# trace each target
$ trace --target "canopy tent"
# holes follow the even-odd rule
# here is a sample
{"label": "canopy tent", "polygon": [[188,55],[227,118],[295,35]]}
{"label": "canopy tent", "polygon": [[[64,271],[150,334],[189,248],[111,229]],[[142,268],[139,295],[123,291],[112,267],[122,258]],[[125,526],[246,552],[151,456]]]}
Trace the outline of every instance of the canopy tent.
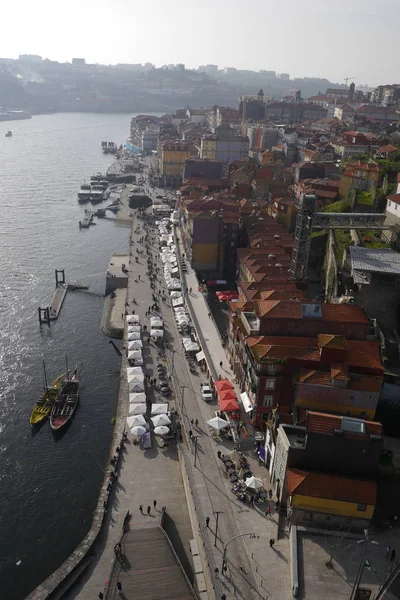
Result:
{"label": "canopy tent", "polygon": [[247,393],[248,392],[244,392],[240,394],[240,398],[245,411],[247,413],[251,412],[253,409],[254,408]]}
{"label": "canopy tent", "polygon": [[127,323],[129,324],[140,323],[140,320],[138,315],[127,315],[126,318]]}
{"label": "canopy tent", "polygon": [[223,400],[219,398],[218,403],[220,407],[223,412],[227,412],[240,411],[240,409],[239,405],[235,399],[229,399]]}
{"label": "canopy tent", "polygon": [[140,437],[146,433],[146,428],[142,426],[136,426],[132,428],[131,429],[131,433],[136,436],[139,437]]}
{"label": "canopy tent", "polygon": [[128,330],[128,341],[136,340],[140,340],[141,335],[140,332],[141,331],[137,331],[129,332]]}
{"label": "canopy tent", "polygon": [[157,435],[162,436],[167,435],[169,432],[169,428],[166,426],[159,426],[154,429],[154,433]]}
{"label": "canopy tent", "polygon": [[181,292],[176,291],[172,291],[170,294],[171,299],[175,299],[183,297],[182,296]]}
{"label": "canopy tent", "polygon": [[234,390],[230,389],[230,390],[219,391],[218,393],[219,399],[223,400],[221,401],[232,400],[237,400],[237,396]]}
{"label": "canopy tent", "polygon": [[127,367],[126,372],[127,370],[127,377],[129,382],[133,377],[137,377],[142,379],[140,380],[144,380],[144,375],[142,367],[138,366],[134,366],[136,367]]}
{"label": "canopy tent", "polygon": [[163,330],[155,329],[150,331],[150,336],[154,338],[163,338],[164,332],[163,334]]}
{"label": "canopy tent", "polygon": [[171,421],[169,417],[165,414],[161,414],[153,417],[151,419],[155,427],[170,425]]}
{"label": "canopy tent", "polygon": [[140,425],[141,426],[146,426],[146,422],[142,414],[137,415],[129,416],[127,418],[127,424],[129,428],[135,427]]}
{"label": "canopy tent", "polygon": [[172,300],[172,304],[174,308],[177,307],[183,306],[183,300],[182,296],[179,297]]}
{"label": "canopy tent", "polygon": [[198,362],[199,362],[203,360],[205,360],[205,355],[203,351],[201,351],[196,354],[197,363]]}
{"label": "canopy tent", "polygon": [[134,379],[128,382],[128,387],[130,392],[144,392],[144,384],[143,380],[139,379]]}
{"label": "canopy tent", "polygon": [[130,404],[138,404],[145,403],[146,401],[146,397],[145,393],[132,393],[130,394],[129,395],[129,400]]}
{"label": "canopy tent", "polygon": [[128,350],[132,350],[141,349],[143,346],[143,344],[141,340],[134,340],[128,342]]}
{"label": "canopy tent", "polygon": [[151,410],[151,414],[152,416],[156,415],[167,414],[168,410],[168,404],[166,403],[161,403],[157,404],[153,404]]}
{"label": "canopy tent", "polygon": [[228,290],[226,291],[222,291],[216,292],[216,295],[219,302],[230,301],[235,300],[239,298],[239,295],[237,291],[233,290]]}
{"label": "canopy tent", "polygon": [[240,463],[241,458],[242,458],[240,453],[236,450],[234,450],[227,454],[232,462],[237,465]]}
{"label": "canopy tent", "polygon": [[134,325],[128,325],[128,333],[131,332],[140,332],[141,330],[141,329],[140,325],[136,324],[132,324]]}
{"label": "canopy tent", "polygon": [[245,482],[246,487],[252,489],[256,490],[261,488],[264,487],[263,484],[262,480],[253,476],[251,477],[246,479]]}
{"label": "canopy tent", "polygon": [[141,360],[143,362],[142,352],[139,348],[138,350],[132,350],[128,351],[128,357],[131,361],[133,359],[137,360]]}
{"label": "canopy tent", "polygon": [[138,415],[143,415],[146,413],[147,407],[145,403],[141,403],[139,404],[130,404],[129,407],[129,416]]}
{"label": "canopy tent", "polygon": [[228,379],[223,379],[215,381],[214,382],[214,386],[218,393],[219,392],[227,390],[234,389],[234,386],[230,383]]}
{"label": "canopy tent", "polygon": [[158,318],[152,317],[150,320],[151,328],[162,328],[164,325],[162,320]]}
{"label": "canopy tent", "polygon": [[229,422],[219,417],[215,417],[207,421],[207,424],[211,427],[219,431],[227,427],[229,427]]}

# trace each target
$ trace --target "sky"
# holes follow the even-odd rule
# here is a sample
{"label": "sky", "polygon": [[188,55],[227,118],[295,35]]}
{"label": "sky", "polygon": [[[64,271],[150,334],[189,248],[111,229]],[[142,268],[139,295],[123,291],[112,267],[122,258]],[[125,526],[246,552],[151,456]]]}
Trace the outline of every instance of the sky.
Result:
{"label": "sky", "polygon": [[172,63],[184,63],[188,69],[209,63],[257,71],[263,69],[289,73],[291,77],[324,77],[342,84],[345,77],[354,77],[356,85],[395,83],[399,65],[400,41],[398,30],[400,15],[400,0],[338,0],[327,2],[323,0],[253,0],[248,3],[242,0],[19,0],[2,5],[3,25],[0,38],[0,57],[17,58],[19,54],[35,54],[62,62],[69,61],[74,57],[84,57],[87,62],[104,64],[152,62],[157,66]]}

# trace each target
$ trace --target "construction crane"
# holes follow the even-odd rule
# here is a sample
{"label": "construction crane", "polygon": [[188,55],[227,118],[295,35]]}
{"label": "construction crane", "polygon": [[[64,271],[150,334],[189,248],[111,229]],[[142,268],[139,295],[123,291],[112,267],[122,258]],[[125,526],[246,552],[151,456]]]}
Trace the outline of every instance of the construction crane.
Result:
{"label": "construction crane", "polygon": [[354,80],[357,78],[355,77],[348,77],[344,78],[344,80],[347,87],[347,85],[349,80]]}

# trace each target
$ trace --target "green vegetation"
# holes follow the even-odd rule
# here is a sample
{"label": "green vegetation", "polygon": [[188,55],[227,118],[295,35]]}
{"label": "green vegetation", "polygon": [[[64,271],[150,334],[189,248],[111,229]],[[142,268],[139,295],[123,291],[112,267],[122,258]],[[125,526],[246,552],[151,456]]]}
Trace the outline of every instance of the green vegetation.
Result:
{"label": "green vegetation", "polygon": [[316,238],[323,236],[326,236],[328,232],[323,230],[317,230],[311,233],[311,239]]}
{"label": "green vegetation", "polygon": [[360,236],[362,241],[363,246],[369,248],[391,248],[386,242],[382,241],[381,237],[381,232],[372,230],[373,231],[364,231],[360,232]]}
{"label": "green vegetation", "polygon": [[350,207],[351,209],[350,202],[347,200],[340,200],[338,201],[333,203],[321,209],[321,212],[326,212],[330,213],[337,212],[337,213],[350,212]]}
{"label": "green vegetation", "polygon": [[346,249],[351,245],[352,245],[352,241],[350,233],[348,230],[335,230],[334,233],[336,243],[335,252],[336,259],[340,265],[342,263],[344,251]]}
{"label": "green vegetation", "polygon": [[365,191],[357,190],[356,193],[356,203],[360,205],[369,206],[373,206],[374,202],[371,193]]}

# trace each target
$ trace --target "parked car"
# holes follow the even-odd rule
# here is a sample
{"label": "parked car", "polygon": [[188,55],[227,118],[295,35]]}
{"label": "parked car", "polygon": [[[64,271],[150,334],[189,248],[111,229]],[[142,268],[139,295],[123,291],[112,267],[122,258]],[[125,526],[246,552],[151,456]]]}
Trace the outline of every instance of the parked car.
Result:
{"label": "parked car", "polygon": [[207,383],[203,383],[200,385],[201,393],[202,397],[205,402],[209,402],[213,400],[213,392],[210,386],[211,385],[205,384]]}

